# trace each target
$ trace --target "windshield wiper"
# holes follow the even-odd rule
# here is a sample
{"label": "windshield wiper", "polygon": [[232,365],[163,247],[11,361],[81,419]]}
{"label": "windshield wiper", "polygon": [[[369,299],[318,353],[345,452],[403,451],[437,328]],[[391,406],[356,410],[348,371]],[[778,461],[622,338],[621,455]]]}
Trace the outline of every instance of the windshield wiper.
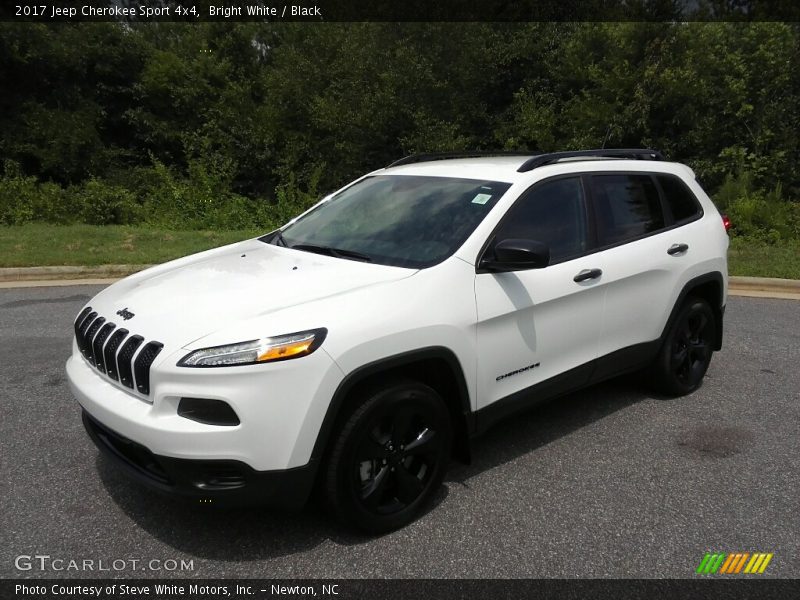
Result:
{"label": "windshield wiper", "polygon": [[283,237],[281,230],[276,230],[258,238],[260,242],[261,241],[268,244],[284,247],[288,247],[287,243]]}
{"label": "windshield wiper", "polygon": [[289,246],[283,237],[282,233],[279,229],[276,234],[273,238],[273,243],[278,246],[287,247]]}
{"label": "windshield wiper", "polygon": [[332,256],[338,258],[352,259],[367,262],[372,262],[371,257],[365,254],[354,251],[344,249],[340,249],[327,246],[300,243],[288,247],[293,249]]}

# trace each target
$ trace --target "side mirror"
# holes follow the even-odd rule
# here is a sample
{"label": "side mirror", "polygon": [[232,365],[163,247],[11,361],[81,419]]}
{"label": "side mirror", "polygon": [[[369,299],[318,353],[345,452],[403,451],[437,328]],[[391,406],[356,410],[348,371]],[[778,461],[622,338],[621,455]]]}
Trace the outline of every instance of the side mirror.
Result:
{"label": "side mirror", "polygon": [[479,265],[481,269],[491,272],[506,272],[542,268],[548,266],[550,259],[549,247],[544,243],[527,239],[505,239],[495,244],[493,250],[494,258],[484,257]]}

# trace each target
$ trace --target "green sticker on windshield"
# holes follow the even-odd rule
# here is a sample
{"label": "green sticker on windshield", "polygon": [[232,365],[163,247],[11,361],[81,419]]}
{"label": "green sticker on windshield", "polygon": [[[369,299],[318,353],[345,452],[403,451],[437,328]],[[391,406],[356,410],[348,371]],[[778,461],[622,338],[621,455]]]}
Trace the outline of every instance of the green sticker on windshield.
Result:
{"label": "green sticker on windshield", "polygon": [[472,203],[484,205],[491,199],[492,195],[493,194],[478,193],[472,201]]}

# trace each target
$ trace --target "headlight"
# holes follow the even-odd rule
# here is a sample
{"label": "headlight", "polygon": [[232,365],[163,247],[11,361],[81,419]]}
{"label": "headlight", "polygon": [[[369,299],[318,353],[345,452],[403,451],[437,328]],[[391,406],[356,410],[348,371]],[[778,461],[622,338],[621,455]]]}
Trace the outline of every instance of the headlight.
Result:
{"label": "headlight", "polygon": [[195,350],[184,357],[178,362],[178,366],[191,367],[220,367],[225,366],[248,365],[266,362],[272,362],[302,357],[312,353],[321,345],[327,333],[327,329],[321,328],[281,336],[265,338]]}

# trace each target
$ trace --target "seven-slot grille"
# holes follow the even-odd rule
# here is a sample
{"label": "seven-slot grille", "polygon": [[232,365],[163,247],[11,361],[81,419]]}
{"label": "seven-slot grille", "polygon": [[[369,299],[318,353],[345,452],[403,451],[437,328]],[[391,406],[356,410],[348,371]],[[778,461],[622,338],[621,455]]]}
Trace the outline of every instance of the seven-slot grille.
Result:
{"label": "seven-slot grille", "polygon": [[127,329],[117,327],[113,322],[107,321],[90,307],[86,307],[78,316],[74,324],[77,345],[81,353],[91,365],[110,378],[131,389],[135,389],[142,394],[149,395],[150,389],[150,367],[162,349],[164,344],[156,341],[145,342],[141,335],[130,335]]}

